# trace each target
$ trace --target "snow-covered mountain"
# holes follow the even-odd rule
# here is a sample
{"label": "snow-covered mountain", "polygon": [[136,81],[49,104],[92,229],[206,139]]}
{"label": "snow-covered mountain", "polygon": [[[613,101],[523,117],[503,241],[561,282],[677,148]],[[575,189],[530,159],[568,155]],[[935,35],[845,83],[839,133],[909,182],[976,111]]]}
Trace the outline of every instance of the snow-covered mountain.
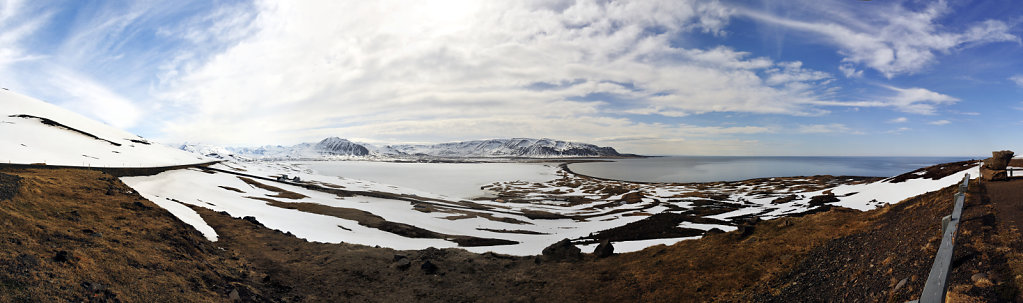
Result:
{"label": "snow-covered mountain", "polygon": [[590,144],[547,139],[512,138],[514,139],[499,139],[467,141],[429,145],[392,145],[384,146],[381,150],[383,154],[396,155],[445,157],[457,158],[462,157],[476,157],[480,158],[497,157],[557,158],[562,157],[598,157],[621,156],[617,151],[610,147],[600,147]]}
{"label": "snow-covered mountain", "polygon": [[215,148],[198,144],[181,146],[183,150],[195,152],[206,156],[241,157],[270,160],[293,159],[330,159],[353,158],[402,159],[431,158],[560,158],[575,157],[609,157],[624,156],[611,147],[600,147],[592,144],[546,139],[535,139],[523,138],[480,140],[424,145],[405,144],[377,146],[364,143],[356,143],[342,138],[330,137],[316,143],[304,143],[291,146],[266,146],[255,148]]}
{"label": "snow-covered mountain", "polygon": [[25,164],[44,163],[51,165],[118,167],[165,166],[207,162],[205,158],[167,146],[162,145],[45,102],[2,89],[0,95],[0,162]]}
{"label": "snow-covered mountain", "polygon": [[369,151],[365,146],[343,139],[336,137],[331,137],[323,140],[313,146],[313,150],[323,154],[332,155],[364,156],[369,155]]}

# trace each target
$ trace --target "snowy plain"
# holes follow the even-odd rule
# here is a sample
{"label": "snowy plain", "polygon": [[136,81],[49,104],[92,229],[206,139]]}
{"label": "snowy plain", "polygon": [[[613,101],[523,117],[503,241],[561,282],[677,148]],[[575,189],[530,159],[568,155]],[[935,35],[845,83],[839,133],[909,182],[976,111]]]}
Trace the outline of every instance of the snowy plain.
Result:
{"label": "snowy plain", "polygon": [[[533,178],[547,181],[511,181],[493,182],[486,187],[504,198],[516,192],[518,201],[505,201],[497,197],[466,199],[469,195],[450,192],[413,188],[345,177],[324,175],[303,163],[253,161],[255,162],[216,164],[214,168],[273,178],[282,175],[301,178],[305,182],[353,191],[391,193],[430,203],[434,208],[425,211],[412,201],[358,195],[343,197],[286,183],[263,182],[307,197],[298,199],[272,198],[285,203],[313,203],[332,207],[356,209],[372,213],[388,221],[407,224],[442,234],[509,240],[518,244],[460,248],[475,252],[494,252],[515,255],[536,255],[545,247],[562,239],[582,239],[595,233],[642,220],[653,214],[699,207],[704,195],[719,196],[717,203],[732,206],[734,210],[706,216],[710,223],[683,221],[678,227],[704,231],[715,228],[728,232],[736,229],[734,219],[754,215],[767,220],[816,208],[808,202],[812,197],[832,192],[841,200],[831,205],[868,210],[958,183],[967,172],[976,177],[976,166],[937,180],[912,179],[899,183],[889,183],[890,179],[858,184],[840,179],[824,186],[812,178],[773,178],[752,182],[724,182],[709,184],[644,184],[586,178],[566,172],[548,165],[496,163],[473,164],[472,169],[487,172],[517,164],[525,167],[516,177],[523,180],[522,174],[535,174]],[[403,249],[414,249],[459,247],[457,243],[443,239],[409,238],[361,225],[356,221],[273,206],[251,197],[269,197],[276,193],[246,184],[234,174],[189,169],[165,172],[154,176],[121,178],[124,182],[151,200],[157,201],[212,240],[217,235],[183,204],[227,212],[235,217],[252,216],[268,227],[288,232],[310,241],[333,243],[343,242]],[[670,245],[697,236],[615,242],[617,252],[632,251],[659,244]],[[610,195],[597,189],[610,186],[626,188],[628,192]],[[529,217],[530,211],[564,215],[559,219]],[[637,193],[643,197],[632,203],[623,202],[629,193]],[[791,201],[777,204],[775,199],[790,195],[796,196]],[[586,203],[565,203],[572,197],[585,198]],[[424,175],[410,174],[406,177],[421,179]],[[593,243],[581,246],[591,251]],[[773,192],[765,195],[764,188],[771,188]],[[419,186],[415,182],[396,182]],[[369,167],[380,165],[361,163]],[[242,190],[237,192],[223,187]]]}

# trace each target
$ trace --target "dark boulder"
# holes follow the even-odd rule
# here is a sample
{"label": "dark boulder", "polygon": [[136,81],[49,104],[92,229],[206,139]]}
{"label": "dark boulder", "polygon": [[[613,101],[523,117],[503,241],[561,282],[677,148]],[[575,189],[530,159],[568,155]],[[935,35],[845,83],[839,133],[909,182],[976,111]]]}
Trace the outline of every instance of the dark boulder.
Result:
{"label": "dark boulder", "polygon": [[431,261],[427,260],[422,263],[420,267],[422,271],[426,274],[436,274],[439,269],[439,267],[431,262]]}
{"label": "dark boulder", "polygon": [[551,245],[542,250],[542,255],[545,260],[552,261],[579,260],[583,257],[580,249],[571,243],[570,239],[564,239]]}
{"label": "dark boulder", "polygon": [[737,228],[738,232],[741,237],[746,237],[752,235],[755,231],[755,226],[751,225],[739,225]]}
{"label": "dark boulder", "polygon": [[66,251],[58,251],[52,258],[53,261],[62,263],[71,261],[73,258],[70,252]]}
{"label": "dark boulder", "polygon": [[614,247],[608,239],[604,239],[597,245],[593,253],[596,257],[600,258],[611,257],[614,253]]}
{"label": "dark boulder", "polygon": [[707,235],[721,234],[725,233],[722,229],[716,228],[712,228],[704,232],[705,237]]}
{"label": "dark boulder", "polygon": [[410,259],[403,255],[396,255],[398,254],[394,255],[394,261],[391,266],[399,270],[403,271],[408,269],[411,267],[411,263]]}

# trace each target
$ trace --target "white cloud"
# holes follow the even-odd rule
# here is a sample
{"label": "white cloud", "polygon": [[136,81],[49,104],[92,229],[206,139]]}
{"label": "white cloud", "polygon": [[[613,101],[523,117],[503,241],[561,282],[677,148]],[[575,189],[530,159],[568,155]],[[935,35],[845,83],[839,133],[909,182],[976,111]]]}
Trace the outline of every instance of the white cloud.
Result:
{"label": "white cloud", "polygon": [[[256,32],[207,60],[181,62],[168,68],[167,80],[159,89],[164,106],[191,111],[167,123],[167,139],[241,143],[257,143],[291,139],[304,129],[332,130],[333,135],[385,139],[418,136],[439,138],[454,132],[465,138],[506,136],[508,129],[538,130],[522,135],[560,137],[582,136],[602,137],[607,128],[569,132],[561,121],[584,123],[617,113],[678,117],[705,112],[740,112],[812,115],[828,113],[814,103],[827,96],[830,74],[805,68],[798,62],[777,62],[726,47],[704,49],[680,48],[670,40],[692,31],[723,35],[731,10],[714,1],[577,2],[564,4],[460,1],[444,2],[365,2],[262,2],[252,27]],[[680,124],[650,127],[634,122],[616,125],[631,129],[624,132],[651,131],[662,138],[690,136],[695,130]],[[163,33],[201,37],[191,29],[183,28]],[[351,12],[338,19],[336,11]]]}
{"label": "white cloud", "polygon": [[903,112],[927,115],[931,115],[935,113],[937,105],[944,105],[953,104],[959,101],[959,99],[922,88],[900,88],[888,86],[887,88],[896,92],[896,95],[887,100],[888,104]]}
{"label": "white cloud", "polygon": [[901,112],[924,115],[934,115],[938,106],[957,103],[960,99],[926,89],[916,87],[910,88],[902,88],[886,85],[879,86],[885,88],[895,94],[876,97],[876,100],[839,102],[831,101],[818,101],[813,103],[819,105],[857,107],[887,107]]}
{"label": "white cloud", "polygon": [[928,124],[933,125],[946,125],[951,123],[951,121],[947,120],[938,120],[934,121],[928,122]]}
{"label": "white cloud", "polygon": [[850,64],[840,64],[839,69],[843,74],[846,78],[861,78],[863,74],[863,71],[861,70],[856,69],[855,67]]}
{"label": "white cloud", "polygon": [[1015,75],[1009,78],[1009,79],[1017,85],[1023,87],[1023,75]]}
{"label": "white cloud", "polygon": [[122,129],[126,129],[135,126],[145,114],[131,101],[88,78],[74,72],[60,68],[54,68],[46,73],[50,77],[48,82],[60,98],[59,104],[82,114],[96,118],[105,123]]}
{"label": "white cloud", "polygon": [[907,131],[911,130],[911,128],[905,127],[901,127],[899,128],[887,131],[886,133],[891,134],[900,134]]}
{"label": "white cloud", "polygon": [[904,123],[908,121],[909,120],[905,117],[900,117],[887,121],[890,123]]}
{"label": "white cloud", "polygon": [[34,32],[47,21],[50,19],[50,14],[44,13],[33,16],[28,14],[29,9],[24,7],[23,1],[5,0],[7,1],[0,1],[0,69],[4,69],[11,64],[24,61],[40,59],[42,56],[31,54],[21,46],[19,42]]}
{"label": "white cloud", "polygon": [[[962,48],[985,43],[1009,41],[1020,42],[1020,38],[1012,34],[1008,25],[1002,21],[988,20],[971,25],[964,30],[956,32],[945,29],[937,20],[951,11],[945,1],[934,1],[918,11],[909,10],[898,3],[875,2],[867,4],[856,1],[808,1],[788,1],[786,5],[800,7],[787,12],[805,12],[805,15],[779,16],[757,10],[739,10],[739,13],[759,21],[808,33],[824,38],[826,42],[838,46],[844,62],[859,64],[877,70],[889,78],[899,75],[916,73],[936,61],[936,53],[946,53]],[[844,66],[839,68],[848,76],[858,76],[854,69]]]}

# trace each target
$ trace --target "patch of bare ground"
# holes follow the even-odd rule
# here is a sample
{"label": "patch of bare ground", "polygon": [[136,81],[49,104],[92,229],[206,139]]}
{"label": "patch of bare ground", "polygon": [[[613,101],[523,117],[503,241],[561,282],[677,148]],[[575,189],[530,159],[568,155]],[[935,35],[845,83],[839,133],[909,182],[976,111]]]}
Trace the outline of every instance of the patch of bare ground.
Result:
{"label": "patch of bare ground", "polygon": [[[0,282],[0,302],[220,302],[229,300],[232,293],[240,298],[257,301],[271,301],[261,295],[259,290],[244,282],[252,273],[244,262],[219,249],[200,234],[158,206],[146,200],[115,178],[97,171],[62,169],[5,169],[0,176],[0,188],[13,189],[14,195],[7,199],[0,199]],[[13,188],[10,176],[16,176],[18,181]]]}
{"label": "patch of bare ground", "polygon": [[493,232],[500,233],[526,234],[539,235],[547,235],[547,233],[538,232],[534,231],[526,230],[516,230],[500,229],[480,228],[476,228],[477,230]]}
{"label": "patch of bare ground", "polygon": [[580,244],[585,244],[598,243],[603,240],[616,241],[624,241],[699,236],[704,234],[704,231],[699,229],[685,228],[678,227],[680,223],[686,221],[696,223],[719,224],[728,224],[725,222],[709,218],[697,217],[676,213],[664,212],[651,215],[641,220],[598,232],[581,238],[576,242]]}
{"label": "patch of bare ground", "polygon": [[[989,199],[985,201],[994,207],[995,234],[994,241],[984,246],[985,252],[991,255],[1001,255],[1005,266],[998,268],[986,278],[994,284],[1005,283],[1002,288],[1002,298],[1011,298],[1012,301],[1023,302],[1023,296],[1020,292],[1023,287],[1023,238],[1020,233],[1023,228],[1023,178],[1013,178],[1006,182],[981,182],[981,188],[984,192],[984,198]],[[1013,163],[1021,159],[1013,159],[1012,166],[1023,166],[1023,163]],[[981,281],[976,284],[983,284],[988,281]]]}
{"label": "patch of bare ground", "polygon": [[455,242],[464,247],[504,245],[518,244],[519,242],[501,239],[482,238],[469,236],[444,234],[407,224],[388,221],[382,217],[366,211],[356,209],[330,206],[315,203],[293,202],[284,202],[262,197],[246,197],[250,199],[263,201],[272,206],[281,208],[298,210],[304,212],[325,215],[355,221],[364,226],[377,229],[410,238],[431,238],[444,239]]}
{"label": "patch of bare ground", "polygon": [[233,191],[239,193],[244,193],[244,191],[238,189],[233,187],[223,186],[218,186],[218,187],[226,190]]}
{"label": "patch of bare ground", "polygon": [[264,184],[254,180],[250,178],[244,177],[239,176],[238,178],[249,185],[269,191],[278,193],[274,195],[266,195],[272,197],[288,199],[303,199],[309,197],[302,194],[297,193],[285,190],[277,187]]}
{"label": "patch of bare ground", "polygon": [[979,161],[973,160],[967,160],[969,161],[964,161],[941,164],[918,169],[913,171],[890,178],[889,182],[894,183],[898,183],[913,179],[926,179],[937,180],[970,168],[977,165]]}

